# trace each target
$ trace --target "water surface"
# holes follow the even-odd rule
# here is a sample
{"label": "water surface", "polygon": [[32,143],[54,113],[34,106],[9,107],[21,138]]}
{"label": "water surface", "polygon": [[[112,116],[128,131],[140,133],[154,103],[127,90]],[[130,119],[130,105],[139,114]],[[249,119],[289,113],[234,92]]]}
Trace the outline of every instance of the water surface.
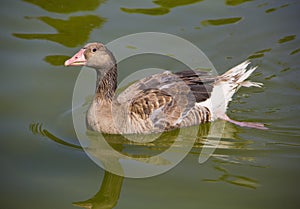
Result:
{"label": "water surface", "polygon": [[[158,0],[152,1],[106,1],[102,0],[76,1],[65,0],[37,1],[33,0],[15,1],[4,0],[0,10],[1,20],[0,53],[2,66],[0,79],[1,107],[1,208],[75,208],[74,205],[89,208],[241,208],[299,208],[300,142],[299,118],[300,106],[299,60],[300,52],[299,2],[295,0],[280,1],[262,0],[241,0],[207,1],[203,0],[167,1]],[[189,40],[206,53],[220,73],[249,58],[259,68],[251,78],[265,84],[262,89],[241,89],[230,105],[228,113],[233,119],[262,122],[268,124],[269,130],[255,130],[226,124],[224,136],[213,156],[204,164],[198,164],[198,157],[203,145],[199,140],[185,159],[177,167],[162,175],[145,179],[125,179],[106,172],[91,161],[78,145],[70,114],[73,88],[80,68],[63,68],[63,62],[87,42],[96,41],[107,43],[124,35],[147,31],[161,32],[173,34]],[[139,150],[156,153],[168,146],[168,141],[164,141],[152,147],[134,147],[124,144],[115,144],[116,149]],[[120,80],[137,65],[129,62],[123,64],[120,74]]]}

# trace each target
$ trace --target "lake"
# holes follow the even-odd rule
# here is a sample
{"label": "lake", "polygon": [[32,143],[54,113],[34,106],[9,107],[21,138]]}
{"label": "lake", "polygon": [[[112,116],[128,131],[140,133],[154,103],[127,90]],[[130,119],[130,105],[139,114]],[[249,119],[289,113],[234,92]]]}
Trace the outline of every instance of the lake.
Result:
{"label": "lake", "polygon": [[[240,209],[255,208],[299,208],[300,146],[300,70],[300,13],[300,3],[296,0],[226,0],[222,1],[186,0],[177,1],[167,0],[144,1],[72,0],[4,0],[0,9],[1,34],[0,38],[1,74],[0,90],[1,94],[1,147],[1,208],[10,209],[58,208],[69,209],[78,207],[87,208],[146,208],[187,208],[191,209],[206,208],[236,208]],[[124,36],[143,32],[156,32],[176,35],[192,43],[204,52],[220,74],[249,58],[257,68],[250,80],[264,83],[263,88],[241,88],[229,105],[228,113],[234,120],[264,122],[269,129],[262,130],[240,127],[227,123],[216,149],[206,162],[198,164],[199,155],[206,142],[207,124],[196,127],[201,132],[192,148],[182,161],[172,169],[160,175],[146,178],[124,178],[105,171],[92,161],[80,145],[75,132],[72,119],[72,97],[76,80],[80,72],[80,68],[63,66],[64,61],[80,49],[85,43],[97,41],[107,43]],[[146,145],[132,145],[115,136],[107,136],[110,145],[120,152],[126,152],[130,154],[140,153],[153,156],[165,150],[172,145],[173,132],[163,135],[159,141]],[[120,63],[119,80],[123,79],[134,70],[145,67],[154,67],[165,60],[156,60],[155,56],[128,59]],[[167,68],[175,63],[160,65]],[[135,46],[128,44],[128,48],[134,50]]]}

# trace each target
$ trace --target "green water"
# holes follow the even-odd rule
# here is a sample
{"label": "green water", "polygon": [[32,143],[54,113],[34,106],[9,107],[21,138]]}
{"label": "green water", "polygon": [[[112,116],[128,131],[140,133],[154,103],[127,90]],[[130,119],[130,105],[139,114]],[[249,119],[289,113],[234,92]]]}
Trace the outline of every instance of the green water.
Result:
{"label": "green water", "polygon": [[[0,149],[1,173],[1,208],[5,209],[64,208],[77,208],[73,205],[89,208],[213,208],[299,208],[300,144],[299,114],[300,88],[299,76],[300,58],[300,31],[299,16],[300,5],[297,0],[237,0],[217,1],[185,0],[181,1],[163,0],[148,1],[60,0],[37,0],[11,1],[3,0],[0,9],[1,34],[0,38],[1,74],[0,80],[1,110],[1,144]],[[251,79],[265,84],[262,89],[241,89],[230,105],[228,113],[233,119],[263,122],[267,124],[270,130],[255,130],[226,124],[225,133],[212,157],[203,164],[198,164],[198,158],[202,145],[199,141],[192,150],[181,163],[167,173],[154,177],[143,179],[122,178],[103,171],[81,150],[75,135],[71,117],[72,94],[79,68],[65,68],[62,63],[86,42],[99,41],[106,43],[125,35],[147,31],[162,32],[176,35],[188,40],[204,51],[220,73],[248,58],[259,67]],[[164,140],[153,149],[154,153],[168,145]],[[125,63],[120,78],[125,76],[130,65]],[[130,149],[129,145],[116,144],[115,146]]]}

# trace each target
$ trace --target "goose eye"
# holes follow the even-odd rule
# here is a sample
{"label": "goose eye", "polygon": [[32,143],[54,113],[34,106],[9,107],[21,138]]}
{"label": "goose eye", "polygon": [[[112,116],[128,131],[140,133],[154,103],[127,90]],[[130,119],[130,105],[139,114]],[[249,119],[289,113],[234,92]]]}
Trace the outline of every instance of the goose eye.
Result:
{"label": "goose eye", "polygon": [[98,49],[94,48],[93,47],[92,52],[96,52],[97,50]]}

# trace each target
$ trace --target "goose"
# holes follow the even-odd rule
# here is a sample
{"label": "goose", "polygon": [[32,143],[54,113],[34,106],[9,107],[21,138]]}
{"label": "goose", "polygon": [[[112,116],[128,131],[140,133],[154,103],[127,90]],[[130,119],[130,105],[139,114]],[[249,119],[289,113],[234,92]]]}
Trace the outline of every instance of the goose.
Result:
{"label": "goose", "polygon": [[82,48],[72,57],[64,62],[64,66],[87,66],[95,69],[97,73],[96,87],[95,94],[86,115],[86,121],[88,129],[98,132],[109,134],[145,134],[162,132],[183,127],[192,126],[220,119],[233,123],[239,126],[261,129],[267,129],[264,124],[252,122],[242,122],[231,119],[226,113],[228,105],[236,91],[241,87],[260,87],[264,84],[246,80],[254,71],[257,67],[252,67],[248,68],[250,61],[246,61],[232,68],[223,74],[218,76],[213,76],[207,72],[192,70],[187,70],[175,73],[168,71],[152,75],[135,82],[118,95],[116,94],[117,84],[117,62],[112,52],[102,43],[95,42],[87,44]]}

